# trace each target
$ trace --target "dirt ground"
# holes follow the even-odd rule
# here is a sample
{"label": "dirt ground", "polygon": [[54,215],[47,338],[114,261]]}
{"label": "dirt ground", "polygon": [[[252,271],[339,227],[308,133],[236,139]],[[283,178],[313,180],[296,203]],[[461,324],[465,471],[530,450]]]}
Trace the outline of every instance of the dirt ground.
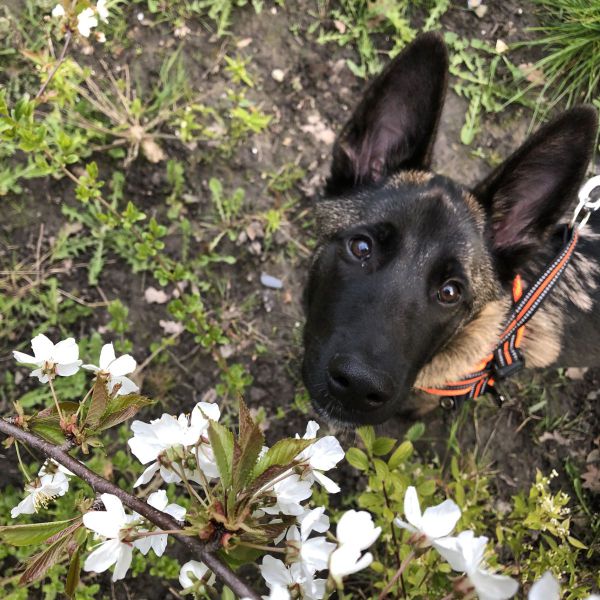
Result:
{"label": "dirt ground", "polygon": [[[302,316],[301,297],[313,231],[312,209],[328,169],[331,143],[365,85],[346,68],[345,59],[355,56],[353,49],[319,45],[308,29],[315,19],[313,2],[299,0],[257,16],[250,7],[234,12],[231,38],[216,41],[199,23],[190,23],[183,50],[191,85],[203,94],[203,103],[217,102],[229,80],[223,74],[223,43],[230,52],[240,40],[250,40],[243,53],[251,59],[248,69],[258,84],[246,94],[275,118],[265,134],[256,135],[228,159],[205,160],[206,147],[188,148],[176,141],[164,143],[165,153],[185,163],[186,192],[195,198],[186,208],[191,223],[200,222],[209,205],[208,179],[217,176],[226,190],[239,186],[246,190],[246,213],[259,213],[284,200],[267,193],[264,174],[294,161],[307,173],[293,190],[297,199],[273,247],[252,247],[250,240],[223,243],[226,252],[239,258],[235,265],[218,267],[218,275],[224,281],[222,314],[235,319],[243,304],[252,307],[243,313],[252,336],[233,335],[229,359],[244,364],[255,380],[246,397],[250,408],[266,410],[267,440],[303,431],[308,416],[291,404],[302,391],[300,376]],[[565,469],[567,462],[581,472],[600,458],[600,371],[563,374],[553,370],[541,373],[526,372],[510,388],[511,399],[500,411],[486,399],[470,411],[459,434],[463,447],[475,447],[494,473],[499,500],[528,487],[537,471],[559,470],[561,486],[572,492],[572,478]],[[434,167],[440,172],[471,185],[492,168],[473,149],[505,156],[524,139],[531,124],[531,116],[513,105],[500,115],[485,117],[481,133],[471,147],[462,146],[459,136],[467,104],[450,90],[436,147]],[[28,260],[47,249],[64,221],[60,204],[74,204],[72,186],[64,181],[29,181],[21,197],[3,198],[4,215],[0,223],[0,263],[7,264],[16,258]],[[156,283],[141,275],[134,275],[110,256],[96,288],[86,285],[85,260],[68,265],[59,276],[61,288],[88,304],[118,297],[130,309],[132,352],[140,364],[149,353],[150,344],[164,334],[158,321],[170,319],[163,305],[146,303],[143,291]],[[214,362],[184,333],[168,351],[169,360],[153,364],[140,375],[144,393],[161,401],[153,412],[187,410],[205,396],[213,396],[219,373]],[[527,2],[491,2],[483,20],[457,2],[441,21],[447,30],[477,36],[494,44],[499,37],[509,43],[523,38],[523,27],[534,24]],[[162,27],[144,27],[130,11],[129,46],[113,63],[130,64],[134,78],[155,78],[163,56],[176,42]],[[168,188],[163,167],[158,168],[140,157],[127,169],[125,195],[150,214],[164,215]],[[426,417],[427,432],[422,451],[441,452],[454,415],[438,410]],[[30,336],[25,328],[7,338],[0,335],[0,370],[13,369],[9,350]],[[101,308],[78,326],[80,335],[102,330],[109,317]],[[283,280],[283,290],[270,290],[259,283],[262,271]],[[386,433],[399,434],[411,424],[400,422],[387,424]],[[4,484],[21,480],[12,464],[2,477]],[[167,593],[145,590],[134,598],[174,597]],[[197,228],[192,246],[200,251],[206,242]],[[166,250],[176,252],[182,240],[170,235]],[[264,341],[268,352],[259,355],[250,339]],[[543,397],[548,401],[545,409],[531,414],[531,407]],[[12,397],[3,397],[0,413],[8,413]],[[271,74],[275,68],[284,71],[283,81],[276,81]],[[109,179],[111,165],[103,164],[100,173]],[[600,493],[595,493],[593,509],[600,512]],[[113,597],[125,597],[123,589],[116,585]],[[337,478],[353,476],[342,469]],[[291,241],[297,252],[286,251]],[[382,48],[391,42],[381,39]]]}

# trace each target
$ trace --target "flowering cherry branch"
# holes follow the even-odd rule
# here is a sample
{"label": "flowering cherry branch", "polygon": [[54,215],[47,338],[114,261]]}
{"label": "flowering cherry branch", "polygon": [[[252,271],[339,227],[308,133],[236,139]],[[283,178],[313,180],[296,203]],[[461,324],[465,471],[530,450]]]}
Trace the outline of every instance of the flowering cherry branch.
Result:
{"label": "flowering cherry branch", "polygon": [[[58,446],[50,443],[30,432],[26,431],[4,419],[0,419],[0,432],[17,440],[27,444],[71,471],[89,485],[97,493],[105,493],[112,494],[120,499],[122,503],[142,516],[163,530],[174,530],[181,531],[181,527],[177,520],[130,494],[89,469],[83,464],[68,454]],[[260,596],[223,563],[210,549],[209,545],[181,532],[171,534],[192,553],[199,556],[209,569],[214,573],[235,593],[240,597],[259,600]]]}

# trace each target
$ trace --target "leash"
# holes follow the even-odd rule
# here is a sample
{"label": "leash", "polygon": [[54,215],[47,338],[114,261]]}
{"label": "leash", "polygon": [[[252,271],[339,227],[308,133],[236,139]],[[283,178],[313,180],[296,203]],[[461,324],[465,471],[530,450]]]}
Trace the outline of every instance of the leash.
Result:
{"label": "leash", "polygon": [[476,399],[484,393],[492,393],[499,408],[504,403],[505,398],[498,389],[497,383],[508,378],[523,369],[525,361],[520,348],[526,324],[533,316],[559,280],[573,255],[579,236],[579,231],[587,222],[591,214],[600,208],[600,197],[593,199],[592,195],[600,186],[600,176],[594,176],[581,187],[578,196],[579,201],[570,223],[563,227],[563,241],[559,252],[524,294],[520,274],[515,277],[512,288],[513,306],[495,349],[475,367],[474,372],[457,381],[449,382],[443,386],[417,389],[440,397],[440,405],[446,409],[458,408],[467,400]]}

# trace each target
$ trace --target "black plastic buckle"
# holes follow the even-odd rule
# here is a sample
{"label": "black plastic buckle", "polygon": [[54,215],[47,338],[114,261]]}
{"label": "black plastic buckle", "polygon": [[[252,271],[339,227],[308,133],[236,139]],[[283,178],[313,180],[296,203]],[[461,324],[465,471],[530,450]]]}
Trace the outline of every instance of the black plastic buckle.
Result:
{"label": "black plastic buckle", "polygon": [[519,349],[516,349],[516,353],[518,358],[512,364],[506,365],[502,367],[495,361],[493,366],[494,378],[497,380],[503,380],[514,375],[523,369],[525,365],[525,361],[523,356]]}

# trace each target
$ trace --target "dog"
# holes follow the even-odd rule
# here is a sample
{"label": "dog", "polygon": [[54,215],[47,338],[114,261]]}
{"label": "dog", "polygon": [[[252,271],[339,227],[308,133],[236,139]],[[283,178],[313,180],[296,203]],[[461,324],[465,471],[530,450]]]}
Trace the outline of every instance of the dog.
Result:
{"label": "dog", "polygon": [[[525,289],[536,280],[562,243],[561,230],[592,155],[597,129],[596,110],[586,105],[567,110],[538,131],[473,190],[429,170],[447,85],[448,57],[442,37],[432,33],[422,35],[397,56],[371,84],[334,143],[331,169],[323,196],[316,205],[317,239],[303,299],[305,313],[303,378],[317,412],[339,424],[380,424],[393,417],[422,415],[440,402],[434,390],[466,376],[495,348],[516,300],[511,291],[518,274]],[[595,235],[589,224],[582,231],[567,268],[525,328],[520,350],[528,367],[600,365],[600,311],[594,309],[598,300],[600,271]]]}

